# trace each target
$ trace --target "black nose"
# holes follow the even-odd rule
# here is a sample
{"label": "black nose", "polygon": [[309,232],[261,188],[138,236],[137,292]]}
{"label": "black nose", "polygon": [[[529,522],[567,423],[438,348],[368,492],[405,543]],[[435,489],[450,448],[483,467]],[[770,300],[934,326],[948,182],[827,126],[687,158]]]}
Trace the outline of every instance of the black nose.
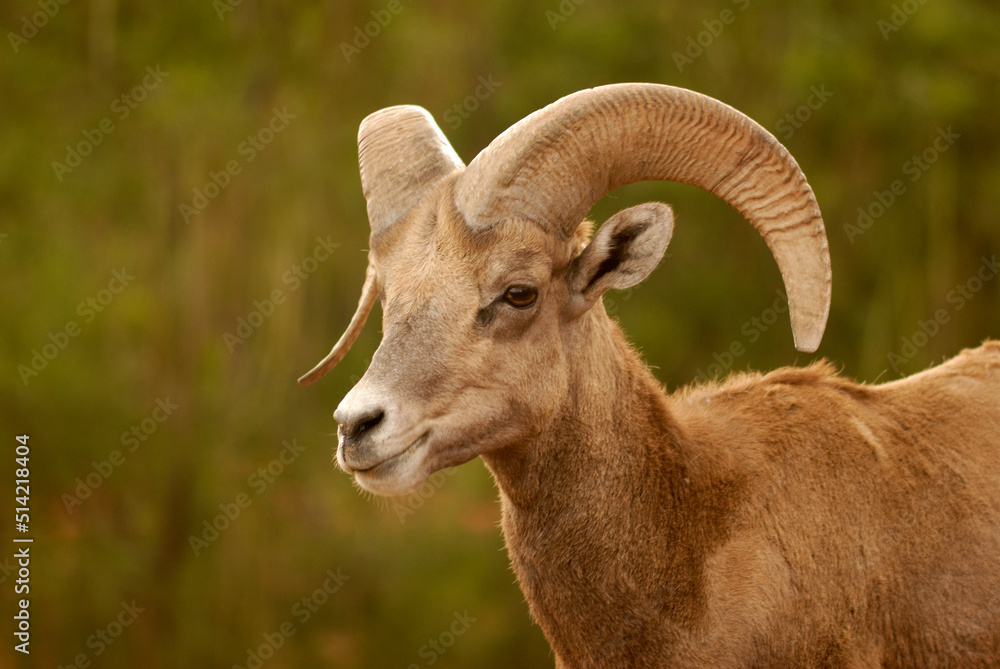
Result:
{"label": "black nose", "polygon": [[361,440],[365,434],[375,429],[383,419],[385,412],[381,407],[370,407],[356,413],[345,416],[334,415],[339,424],[340,433],[346,445],[351,445]]}

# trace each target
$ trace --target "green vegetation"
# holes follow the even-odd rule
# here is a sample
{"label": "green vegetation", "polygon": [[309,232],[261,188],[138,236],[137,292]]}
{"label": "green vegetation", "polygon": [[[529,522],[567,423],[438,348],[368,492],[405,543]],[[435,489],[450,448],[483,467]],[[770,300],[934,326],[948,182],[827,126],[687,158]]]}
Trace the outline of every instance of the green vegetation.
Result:
{"label": "green vegetation", "polygon": [[[417,103],[431,110],[467,162],[506,126],[564,94],[613,81],[651,81],[683,86],[717,97],[754,117],[786,143],[811,180],[827,222],[834,273],[833,309],[820,353],[866,381],[899,378],[1000,333],[1000,292],[992,259],[1000,247],[1000,10],[981,0],[878,2],[720,0],[710,3],[657,2],[392,0],[265,3],[256,0],[88,1],[20,0],[0,7],[4,39],[0,61],[0,364],[0,440],[9,444],[2,471],[13,482],[15,434],[31,435],[32,656],[0,651],[31,667],[72,666],[79,654],[96,667],[425,667],[550,667],[553,660],[507,565],[494,486],[479,460],[432,480],[418,496],[394,501],[365,496],[333,465],[335,405],[364,370],[380,336],[377,316],[342,365],[319,385],[302,390],[294,380],[324,355],[351,317],[363,280],[368,229],[356,162],[356,128],[365,114],[392,104]],[[766,369],[812,359],[793,350],[779,275],[762,239],[727,205],[691,187],[639,183],[611,194],[594,208],[595,219],[649,198],[673,203],[679,223],[667,258],[647,283],[605,301],[670,389],[719,370]],[[13,611],[13,577],[1,571],[4,611]]]}

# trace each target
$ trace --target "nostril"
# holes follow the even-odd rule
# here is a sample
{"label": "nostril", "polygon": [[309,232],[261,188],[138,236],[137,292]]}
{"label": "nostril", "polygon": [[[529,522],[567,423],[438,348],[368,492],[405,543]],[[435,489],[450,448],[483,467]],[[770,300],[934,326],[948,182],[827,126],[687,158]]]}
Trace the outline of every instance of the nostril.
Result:
{"label": "nostril", "polygon": [[359,414],[355,417],[351,417],[340,425],[343,436],[347,439],[355,440],[360,438],[364,433],[376,427],[382,420],[384,416],[384,411],[380,408],[375,407]]}
{"label": "nostril", "polygon": [[356,432],[356,437],[360,437],[365,432],[376,427],[381,421],[385,413],[380,409],[378,409],[370,415],[359,422]]}

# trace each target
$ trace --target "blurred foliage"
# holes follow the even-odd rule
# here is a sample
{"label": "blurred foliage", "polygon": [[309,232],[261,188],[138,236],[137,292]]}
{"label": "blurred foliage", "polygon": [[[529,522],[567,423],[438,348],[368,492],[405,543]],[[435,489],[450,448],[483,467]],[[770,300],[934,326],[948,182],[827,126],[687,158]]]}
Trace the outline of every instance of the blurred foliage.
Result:
{"label": "blurred foliage", "polygon": [[[264,3],[257,0],[180,0],[168,4],[122,0],[7,2],[0,9],[5,44],[0,49],[0,285],[4,325],[0,339],[0,440],[27,432],[32,448],[32,653],[23,666],[69,666],[80,652],[100,667],[247,667],[247,654],[291,619],[295,630],[262,666],[428,667],[427,643],[449,629],[455,612],[477,619],[434,664],[459,667],[551,667],[552,657],[516,586],[503,547],[495,488],[480,461],[465,465],[415,497],[381,501],[362,494],[330,462],[335,443],[332,409],[364,369],[379,340],[377,316],[342,366],[319,386],[301,389],[293,381],[327,351],[353,313],[364,272],[367,224],[356,164],[356,126],[367,113],[399,102],[422,104],[436,116],[466,161],[511,123],[563,95],[593,85],[622,81],[666,82],[710,94],[753,116],[785,142],[811,179],[827,223],[834,274],[833,307],[821,354],[862,380],[889,379],[914,372],[1000,332],[998,280],[986,280],[958,310],[952,291],[968,282],[1000,247],[1000,12],[992,2],[775,1],[659,2],[397,0]],[[647,198],[673,202],[679,223],[668,257],[647,283],[605,300],[669,388],[687,384],[710,367],[766,369],[813,359],[794,352],[786,315],[764,328],[781,279],[763,241],[731,208],[696,188],[640,183],[612,193],[593,210],[597,220]],[[144,610],[109,647],[86,643],[133,599]],[[905,166],[949,127],[961,136],[912,182]],[[899,179],[906,189],[860,236],[844,231]],[[304,621],[292,612],[327,579],[327,569],[350,578]],[[64,503],[81,480],[100,471],[116,449],[124,459],[79,506]],[[72,320],[80,329],[35,377],[20,373]],[[188,540],[227,508],[241,512],[197,557]],[[256,472],[279,457],[286,439],[304,450],[260,491]],[[228,336],[277,290],[283,299],[241,343]],[[902,349],[941,308],[949,319],[908,356]],[[83,141],[94,145],[69,173],[53,167]],[[14,40],[47,7],[53,15],[27,39]],[[13,610],[13,579],[1,572],[4,611]],[[480,76],[499,83],[484,100],[474,98]],[[116,295],[113,271],[136,277]],[[179,407],[158,423],[157,399]],[[276,111],[295,117],[268,135]],[[316,238],[339,245],[324,261]],[[746,351],[722,365],[734,341]],[[13,457],[4,458],[3,476],[13,480]],[[14,656],[7,641],[0,653],[0,667]],[[131,452],[133,425],[144,438]],[[892,368],[889,352],[908,358]]]}

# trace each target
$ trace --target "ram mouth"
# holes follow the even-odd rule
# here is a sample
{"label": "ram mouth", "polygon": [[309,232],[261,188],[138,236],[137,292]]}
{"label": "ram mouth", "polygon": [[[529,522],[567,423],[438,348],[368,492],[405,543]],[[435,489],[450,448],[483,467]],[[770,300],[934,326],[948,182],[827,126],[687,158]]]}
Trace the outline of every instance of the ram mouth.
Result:
{"label": "ram mouth", "polygon": [[355,469],[353,473],[356,475],[364,475],[367,477],[378,477],[389,471],[396,466],[410,455],[418,450],[428,439],[430,432],[429,429],[403,450],[389,457],[382,461],[364,469]]}

